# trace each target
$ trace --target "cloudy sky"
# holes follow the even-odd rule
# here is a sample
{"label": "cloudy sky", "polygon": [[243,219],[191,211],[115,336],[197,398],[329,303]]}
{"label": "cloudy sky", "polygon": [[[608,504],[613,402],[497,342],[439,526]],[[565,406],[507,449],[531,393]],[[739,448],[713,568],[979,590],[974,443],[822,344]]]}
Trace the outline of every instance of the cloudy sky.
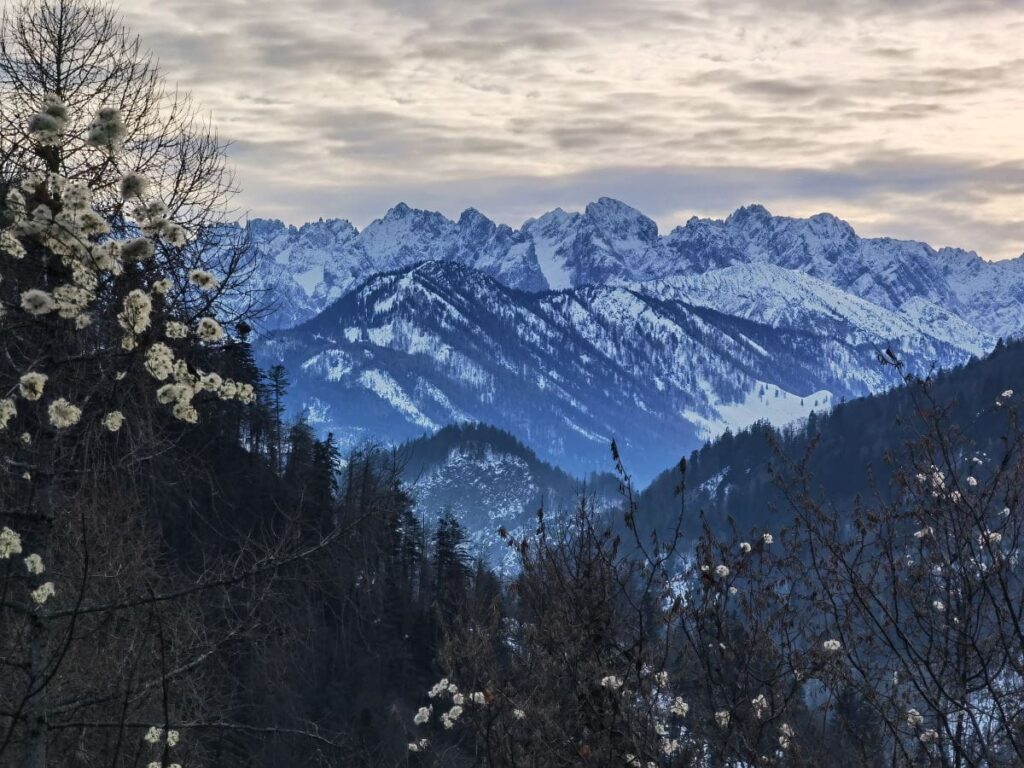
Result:
{"label": "cloudy sky", "polygon": [[743,203],[762,202],[774,213],[800,216],[828,210],[850,221],[863,234],[908,237],[974,249],[987,258],[1007,258],[1024,249],[1024,0],[437,0],[131,0],[122,4],[128,21],[159,57],[170,79],[191,90],[230,141],[245,211],[297,223],[322,216],[348,218],[361,227],[399,201],[456,215],[470,205],[511,226],[556,206],[575,210],[601,195],[617,197],[652,215],[664,231],[694,215],[722,217]]}

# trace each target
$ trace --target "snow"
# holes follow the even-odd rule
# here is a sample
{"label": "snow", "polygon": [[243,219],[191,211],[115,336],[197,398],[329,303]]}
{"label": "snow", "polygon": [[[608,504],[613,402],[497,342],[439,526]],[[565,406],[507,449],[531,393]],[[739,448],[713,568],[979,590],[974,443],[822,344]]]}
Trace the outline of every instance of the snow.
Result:
{"label": "snow", "polygon": [[370,369],[360,373],[358,380],[361,385],[388,403],[404,417],[409,421],[417,425],[430,430],[436,430],[439,426],[423,414],[394,378],[387,373],[376,369]]}
{"label": "snow", "polygon": [[293,278],[305,292],[307,296],[312,296],[320,285],[324,282],[324,265],[318,264],[305,271],[294,274]]}
{"label": "snow", "polygon": [[746,395],[742,402],[720,405],[718,409],[721,423],[735,431],[749,426],[759,421],[767,421],[774,426],[784,426],[807,417],[812,411],[826,412],[832,408],[833,394],[826,390],[820,390],[805,396],[796,395],[779,388],[772,384],[758,381]]}
{"label": "snow", "polygon": [[563,262],[558,255],[559,243],[539,238],[534,240],[534,247],[539,267],[548,285],[551,290],[562,290],[572,287],[571,277]]}

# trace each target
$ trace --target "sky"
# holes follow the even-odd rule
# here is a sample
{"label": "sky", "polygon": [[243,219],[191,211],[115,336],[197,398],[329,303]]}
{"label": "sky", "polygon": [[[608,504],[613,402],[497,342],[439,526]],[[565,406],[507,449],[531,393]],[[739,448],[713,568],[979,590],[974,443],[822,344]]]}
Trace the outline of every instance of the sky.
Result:
{"label": "sky", "polygon": [[294,223],[339,216],[362,227],[400,201],[454,216],[469,206],[511,226],[558,206],[572,211],[601,196],[612,196],[643,210],[665,232],[695,215],[722,218],[739,206],[757,201],[778,215],[805,216],[826,210],[848,220],[861,235],[902,237],[973,249],[989,260],[1019,256],[1024,243],[1024,0],[436,0],[123,0],[125,18],[158,57],[169,80],[192,92],[227,141],[240,188],[238,207],[253,217],[275,217]]}

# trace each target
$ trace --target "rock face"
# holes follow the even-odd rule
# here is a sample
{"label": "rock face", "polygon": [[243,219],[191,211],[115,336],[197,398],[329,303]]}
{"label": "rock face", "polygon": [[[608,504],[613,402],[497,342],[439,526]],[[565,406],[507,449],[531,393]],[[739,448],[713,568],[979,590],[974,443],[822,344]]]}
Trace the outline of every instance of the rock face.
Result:
{"label": "rock face", "polygon": [[988,263],[972,252],[886,238],[860,238],[847,223],[827,213],[804,219],[772,216],[762,205],[740,208],[723,221],[694,218],[661,237],[654,221],[624,203],[603,197],[577,214],[558,209],[526,222],[517,230],[496,224],[474,209],[467,209],[455,222],[438,213],[398,205],[360,232],[345,220],[323,220],[296,228],[277,221],[255,220],[248,225],[253,243],[267,261],[258,282],[279,307],[265,325],[269,329],[291,327],[310,318],[376,273],[401,269],[426,260],[445,260],[472,267],[509,287],[531,292],[610,284],[633,283],[676,276],[691,276],[735,265],[765,265],[800,272],[886,309],[929,322],[941,314],[974,327],[973,333],[992,338],[1016,336],[1024,330],[1020,304],[1024,297],[1024,258]]}

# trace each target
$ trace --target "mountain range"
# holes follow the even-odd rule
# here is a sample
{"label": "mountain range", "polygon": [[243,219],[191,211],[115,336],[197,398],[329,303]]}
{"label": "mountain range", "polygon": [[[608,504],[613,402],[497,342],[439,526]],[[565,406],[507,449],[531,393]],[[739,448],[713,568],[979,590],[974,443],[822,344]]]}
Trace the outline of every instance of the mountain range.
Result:
{"label": "mountain range", "polygon": [[341,220],[321,221],[296,228],[265,219],[249,222],[249,235],[267,263],[261,279],[278,306],[256,343],[261,363],[285,363],[292,379],[292,406],[349,446],[370,438],[396,443],[433,433],[449,423],[482,422],[505,429],[536,451],[539,457],[578,476],[608,468],[607,442],[616,438],[640,481],[646,479],[726,429],[736,430],[761,419],[782,425],[847,399],[887,390],[899,380],[894,371],[879,364],[878,353],[890,348],[916,373],[953,366],[991,349],[998,337],[1018,336],[1024,324],[1024,259],[990,263],[971,252],[899,240],[859,238],[848,224],[828,214],[799,219],[771,216],[762,206],[743,207],[724,220],[693,219],[662,237],[652,220],[623,203],[604,197],[577,214],[555,209],[513,231],[470,208],[456,220],[399,205],[361,231]]}
{"label": "mountain range", "polygon": [[314,316],[374,274],[404,268],[425,260],[453,261],[478,270],[509,287],[531,292],[695,275],[739,264],[763,264],[803,272],[843,291],[890,310],[929,319],[930,313],[953,314],[991,338],[1017,336],[1024,327],[1024,317],[1016,307],[1024,297],[1024,257],[998,262],[986,261],[973,252],[955,248],[935,249],[925,243],[887,238],[860,238],[847,223],[826,212],[805,219],[773,216],[760,204],[742,207],[722,221],[695,217],[661,237],[654,221],[628,205],[603,197],[580,212],[552,211],[526,222],[517,230],[494,222],[470,207],[455,222],[439,213],[413,209],[401,203],[360,231],[343,219],[322,220],[294,227],[275,220],[254,219],[247,224],[253,245],[267,260],[259,280],[278,298],[278,308],[267,324],[272,328],[288,328]]}

